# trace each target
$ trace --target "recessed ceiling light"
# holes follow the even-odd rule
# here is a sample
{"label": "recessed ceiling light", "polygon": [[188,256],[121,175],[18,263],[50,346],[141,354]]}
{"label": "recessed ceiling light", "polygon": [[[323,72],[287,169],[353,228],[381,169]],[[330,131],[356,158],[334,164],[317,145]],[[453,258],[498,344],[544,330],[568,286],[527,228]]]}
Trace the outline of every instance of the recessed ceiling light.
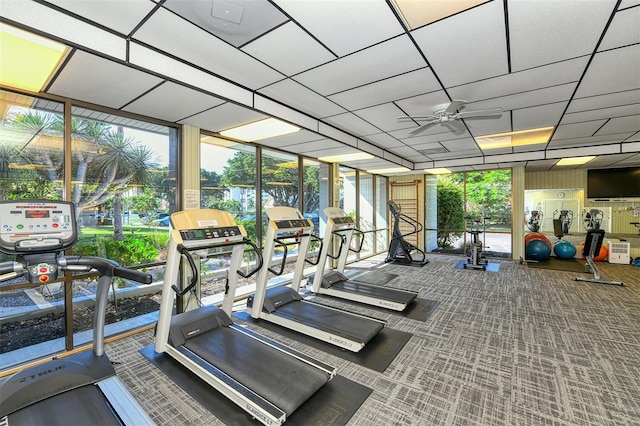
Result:
{"label": "recessed ceiling light", "polygon": [[554,126],[524,130],[479,136],[474,138],[482,150],[537,144],[548,143],[554,128]]}
{"label": "recessed ceiling light", "polygon": [[436,175],[441,174],[445,174],[452,173],[449,169],[445,168],[436,168],[432,169],[424,169],[424,170],[426,173]]}
{"label": "recessed ceiling light", "polygon": [[323,157],[319,157],[318,160],[328,162],[334,163],[339,162],[339,163],[351,161],[365,160],[374,158],[374,156],[370,154],[362,152],[347,154]]}
{"label": "recessed ceiling light", "polygon": [[367,170],[368,173],[383,174],[402,173],[411,171],[409,170],[411,169],[404,167],[397,167],[395,168],[376,169],[374,170]]}
{"label": "recessed ceiling light", "polygon": [[220,132],[221,135],[248,142],[251,142],[296,132],[300,130],[300,128],[280,120],[273,118],[268,118],[262,120],[233,128]]}
{"label": "recessed ceiling light", "polygon": [[0,22],[0,83],[4,85],[34,92],[39,92],[46,85],[66,54],[68,49],[66,45],[54,41]]}
{"label": "recessed ceiling light", "polygon": [[420,27],[468,9],[482,3],[488,0],[429,0],[394,0],[393,2],[408,26],[413,29]]}
{"label": "recessed ceiling light", "polygon": [[594,156],[584,156],[580,157],[570,157],[561,159],[555,164],[558,166],[581,165],[586,163],[594,159],[596,157]]}

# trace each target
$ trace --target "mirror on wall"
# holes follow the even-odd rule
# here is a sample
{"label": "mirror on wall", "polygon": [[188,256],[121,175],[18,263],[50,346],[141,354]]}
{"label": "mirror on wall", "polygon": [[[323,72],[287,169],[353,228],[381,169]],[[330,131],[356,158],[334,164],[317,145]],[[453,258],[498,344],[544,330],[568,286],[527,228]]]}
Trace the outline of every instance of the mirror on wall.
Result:
{"label": "mirror on wall", "polygon": [[524,199],[525,211],[525,231],[530,232],[539,232],[553,234],[554,230],[553,225],[553,219],[562,219],[567,234],[576,233],[582,233],[586,232],[586,228],[583,222],[584,198],[584,189],[546,189],[544,190],[526,190]]}

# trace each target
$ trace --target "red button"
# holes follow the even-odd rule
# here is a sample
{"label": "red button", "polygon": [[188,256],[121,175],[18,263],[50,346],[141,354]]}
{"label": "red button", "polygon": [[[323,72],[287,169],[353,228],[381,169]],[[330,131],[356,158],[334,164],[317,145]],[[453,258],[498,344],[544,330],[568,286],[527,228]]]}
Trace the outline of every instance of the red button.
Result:
{"label": "red button", "polygon": [[47,275],[42,275],[39,277],[39,281],[43,283],[45,283],[49,281],[49,276]]}
{"label": "red button", "polygon": [[42,268],[39,268],[39,272],[41,273],[45,273],[48,272],[48,268],[44,267],[40,267]]}
{"label": "red button", "polygon": [[54,228],[57,228],[59,225],[56,223],[52,224],[53,229]]}

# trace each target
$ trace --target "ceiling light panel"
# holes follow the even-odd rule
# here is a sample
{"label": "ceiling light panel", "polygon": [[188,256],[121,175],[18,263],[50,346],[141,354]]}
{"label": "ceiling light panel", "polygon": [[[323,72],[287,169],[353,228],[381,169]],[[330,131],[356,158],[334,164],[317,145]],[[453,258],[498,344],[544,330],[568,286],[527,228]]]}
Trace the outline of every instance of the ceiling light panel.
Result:
{"label": "ceiling light panel", "polygon": [[226,103],[182,120],[180,124],[188,124],[206,130],[216,132],[265,118],[265,115],[247,108],[231,103]]}
{"label": "ceiling light panel", "polygon": [[[512,71],[518,71],[575,57],[591,54],[600,36],[601,31],[593,31],[593,28],[604,28],[616,2],[612,0],[590,2],[588,8],[581,2],[556,0],[547,2],[525,1],[509,2],[509,37]],[[571,25],[566,24],[571,21]]]}
{"label": "ceiling light panel", "polygon": [[240,140],[250,142],[271,138],[299,131],[299,127],[290,124],[274,118],[269,118],[255,122],[250,123],[226,130],[220,132],[221,135]]}
{"label": "ceiling light panel", "polygon": [[164,5],[169,9],[234,46],[238,47],[243,45],[287,21],[287,17],[269,3],[265,1],[245,0],[220,0],[198,1],[167,0]]}
{"label": "ceiling light panel", "polygon": [[285,79],[267,86],[258,90],[259,93],[276,100],[282,103],[298,110],[312,115],[312,116],[321,118],[346,112],[346,110],[338,105],[309,89],[290,79]]}
{"label": "ceiling light panel", "polygon": [[[276,0],[275,3],[297,22],[307,29],[316,38],[340,57],[403,33],[403,29],[386,2],[378,1],[374,2],[366,1],[311,1],[289,0]],[[371,28],[371,23],[375,23],[375,32]]]}
{"label": "ceiling light panel", "polygon": [[56,78],[48,91],[50,93],[75,99],[81,99],[85,101],[113,108],[120,108],[163,81],[159,78],[143,72],[99,57],[82,51],[77,51]]}
{"label": "ceiling light panel", "polygon": [[343,107],[352,110],[359,109],[392,101],[399,98],[410,97],[422,93],[439,89],[439,85],[433,74],[429,68],[425,68],[401,75],[333,95],[328,97]]}
{"label": "ceiling light panel", "polygon": [[335,59],[335,56],[295,24],[288,22],[242,47],[242,50],[276,69],[282,73],[289,76],[317,66]]}
{"label": "ceiling light panel", "polygon": [[27,27],[37,28],[44,33],[60,38],[68,44],[83,46],[121,60],[126,60],[126,40],[123,38],[84,22],[64,14],[44,5],[30,1],[14,0],[2,0],[2,18],[8,20],[25,25]]}
{"label": "ceiling light panel", "polygon": [[634,45],[609,51],[597,53],[594,57],[584,77],[579,86],[575,96],[578,97],[584,97],[604,94],[614,92],[620,92],[637,89],[639,84],[638,70],[640,69],[640,45]]}
{"label": "ceiling light panel", "polygon": [[[295,80],[324,95],[328,95],[383,79],[389,77],[424,67],[427,65],[408,36],[401,36],[376,45],[305,72],[294,77]],[[341,78],[334,78],[337,74]]]}
{"label": "ceiling light panel", "polygon": [[126,106],[123,110],[132,112],[169,121],[175,122],[222,104],[226,101],[219,98],[202,93],[171,82],[166,82],[150,91]]}
{"label": "ceiling light panel", "polygon": [[582,157],[575,157],[563,158],[558,161],[557,160],[556,166],[572,166],[585,164],[594,159],[596,157],[594,156],[584,156]]}
{"label": "ceiling light panel", "polygon": [[551,136],[554,128],[552,127],[537,128],[494,134],[484,134],[480,136],[476,136],[475,139],[479,147],[483,150],[492,150],[491,153],[495,153],[494,149],[505,148],[509,148],[517,146],[521,146],[541,144],[546,144]]}
{"label": "ceiling light panel", "polygon": [[488,0],[469,0],[447,1],[426,1],[404,0],[393,0],[405,21],[412,30],[455,14],[485,2]]}
{"label": "ceiling light panel", "polygon": [[615,15],[603,39],[598,48],[599,52],[622,46],[640,43],[640,25],[637,24],[640,22],[640,8],[636,7],[623,10],[619,10]]}
{"label": "ceiling light panel", "polygon": [[588,60],[587,56],[574,59],[501,76],[449,89],[451,97],[457,99],[465,99],[471,102],[475,100],[496,98],[543,88],[579,81]]}
{"label": "ceiling light panel", "polygon": [[126,7],[126,13],[123,13],[123,6],[120,2],[107,0],[77,1],[79,0],[48,0],[47,2],[89,19],[124,35],[128,35],[155,6],[155,4],[146,0],[127,0]]}
{"label": "ceiling light panel", "polygon": [[412,31],[413,37],[431,65],[436,71],[445,87],[453,86],[467,83],[508,73],[503,2],[489,2],[459,14],[416,30]]}
{"label": "ceiling light panel", "polygon": [[[160,7],[134,34],[134,38],[208,70],[252,89],[264,86],[282,78],[281,74],[271,68],[196,26],[186,23],[184,19]],[[179,32],[166,30],[169,28],[180,28]]]}

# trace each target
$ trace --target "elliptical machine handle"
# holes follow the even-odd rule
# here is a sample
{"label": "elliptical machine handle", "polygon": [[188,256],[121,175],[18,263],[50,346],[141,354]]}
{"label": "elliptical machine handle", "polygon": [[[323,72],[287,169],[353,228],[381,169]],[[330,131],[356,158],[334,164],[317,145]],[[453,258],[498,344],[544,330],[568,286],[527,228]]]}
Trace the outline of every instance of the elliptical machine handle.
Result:
{"label": "elliptical machine handle", "polygon": [[[259,271],[262,267],[264,262],[262,254],[255,243],[249,239],[245,239],[243,243],[250,245],[254,250],[258,258],[258,264],[256,268],[250,272],[246,274],[242,273],[240,270],[236,271],[238,275],[239,275],[244,278],[247,278],[253,275]],[[286,246],[285,249],[286,251]]]}
{"label": "elliptical machine handle", "polygon": [[12,261],[9,261],[0,263],[0,282],[8,281],[8,280],[20,277],[26,272],[26,270],[23,264],[18,262]]}

